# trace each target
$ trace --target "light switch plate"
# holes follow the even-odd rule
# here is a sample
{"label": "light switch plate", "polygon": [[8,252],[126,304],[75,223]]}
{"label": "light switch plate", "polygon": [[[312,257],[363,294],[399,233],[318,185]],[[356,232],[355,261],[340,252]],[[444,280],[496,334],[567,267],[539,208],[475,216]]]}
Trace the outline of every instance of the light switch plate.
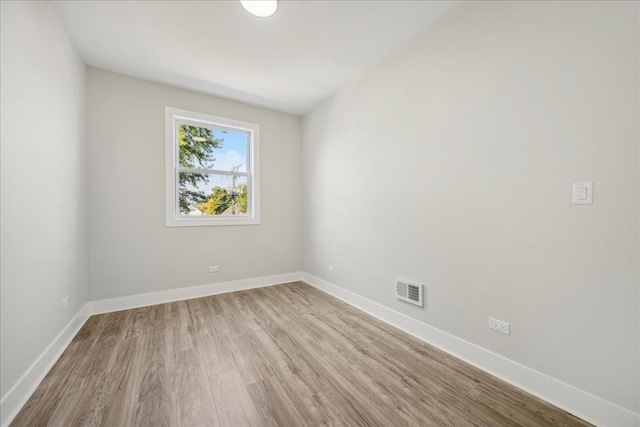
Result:
{"label": "light switch plate", "polygon": [[573,184],[573,192],[572,201],[574,205],[593,204],[593,182],[577,182]]}

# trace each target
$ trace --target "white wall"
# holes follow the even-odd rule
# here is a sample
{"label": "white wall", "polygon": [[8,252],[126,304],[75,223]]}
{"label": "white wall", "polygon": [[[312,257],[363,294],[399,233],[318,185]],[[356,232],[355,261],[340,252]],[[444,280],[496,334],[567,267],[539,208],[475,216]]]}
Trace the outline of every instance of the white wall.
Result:
{"label": "white wall", "polygon": [[[458,7],[408,45],[304,118],[304,136],[298,117],[93,69],[85,79],[85,69],[49,2],[1,2],[1,267],[0,391],[3,396],[88,299],[101,299],[302,270],[310,273],[634,411],[639,412],[639,235],[640,199],[638,3],[543,3],[529,2],[467,3]],[[164,227],[164,109],[168,105],[261,124],[262,183],[262,222],[261,226],[168,228]],[[426,309],[406,305],[393,299],[393,279],[398,274],[426,282]],[[569,204],[572,181],[595,180],[595,205],[582,207]],[[489,315],[512,322],[512,336],[502,336],[486,329]],[[89,154],[85,153],[85,81],[88,92]],[[216,275],[206,272],[209,264],[220,264],[222,271]],[[70,296],[69,309],[60,310],[61,297]],[[334,275],[327,272],[328,263],[337,266]]]}
{"label": "white wall", "polygon": [[[638,2],[468,2],[457,7],[406,46],[306,116],[303,129],[304,223],[304,257],[305,271],[638,413],[639,409],[639,201]],[[426,283],[426,307],[422,309],[394,300],[394,278],[397,274]],[[595,204],[588,207],[571,205],[571,182],[594,180]],[[489,316],[511,322],[511,337],[495,333],[487,328]],[[327,273],[328,264],[335,265],[335,274]]]}
{"label": "white wall", "polygon": [[[90,207],[90,294],[92,300],[174,289],[198,285],[300,271],[302,266],[301,153],[302,121],[300,117],[90,68],[88,75],[88,112]],[[203,227],[165,227],[164,106],[169,106],[260,124],[261,180],[261,225]],[[209,265],[220,265],[221,272],[213,274],[208,272]]]}
{"label": "white wall", "polygon": [[[1,2],[0,6],[1,24],[1,70],[1,236],[1,310],[0,393],[3,397],[28,368],[86,303],[88,295],[86,199],[85,90],[85,67],[58,18],[52,2]],[[61,298],[69,296],[69,307],[61,311]]]}

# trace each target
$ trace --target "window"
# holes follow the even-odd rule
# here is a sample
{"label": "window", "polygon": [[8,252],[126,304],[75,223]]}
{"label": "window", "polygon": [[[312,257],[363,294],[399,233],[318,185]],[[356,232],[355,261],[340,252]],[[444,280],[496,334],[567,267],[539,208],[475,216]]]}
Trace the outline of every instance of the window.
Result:
{"label": "window", "polygon": [[166,153],[166,226],[191,226],[259,224],[259,125],[167,107],[165,111]]}

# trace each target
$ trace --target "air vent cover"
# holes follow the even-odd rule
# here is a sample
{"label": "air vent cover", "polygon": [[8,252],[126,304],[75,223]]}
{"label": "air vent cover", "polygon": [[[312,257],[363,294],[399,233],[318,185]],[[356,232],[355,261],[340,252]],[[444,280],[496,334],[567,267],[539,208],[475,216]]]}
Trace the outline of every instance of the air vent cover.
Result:
{"label": "air vent cover", "polygon": [[401,300],[423,307],[423,284],[413,281],[401,278],[396,278],[396,297]]}

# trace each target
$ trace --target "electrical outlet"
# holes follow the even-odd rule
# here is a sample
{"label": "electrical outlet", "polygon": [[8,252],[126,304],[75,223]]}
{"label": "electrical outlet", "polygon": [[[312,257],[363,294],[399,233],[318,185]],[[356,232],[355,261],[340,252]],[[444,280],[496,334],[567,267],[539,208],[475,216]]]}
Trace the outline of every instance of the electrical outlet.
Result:
{"label": "electrical outlet", "polygon": [[210,266],[209,268],[209,272],[212,273],[216,273],[220,271],[220,267],[217,265],[213,266]]}
{"label": "electrical outlet", "polygon": [[336,272],[335,271],[335,269],[333,265],[329,265],[328,267],[328,271],[332,273]]}
{"label": "electrical outlet", "polygon": [[68,297],[64,297],[62,300],[62,308],[63,310],[67,308],[69,302],[69,298]]}
{"label": "electrical outlet", "polygon": [[498,332],[508,335],[510,335],[510,323],[491,318],[489,318],[489,328]]}

